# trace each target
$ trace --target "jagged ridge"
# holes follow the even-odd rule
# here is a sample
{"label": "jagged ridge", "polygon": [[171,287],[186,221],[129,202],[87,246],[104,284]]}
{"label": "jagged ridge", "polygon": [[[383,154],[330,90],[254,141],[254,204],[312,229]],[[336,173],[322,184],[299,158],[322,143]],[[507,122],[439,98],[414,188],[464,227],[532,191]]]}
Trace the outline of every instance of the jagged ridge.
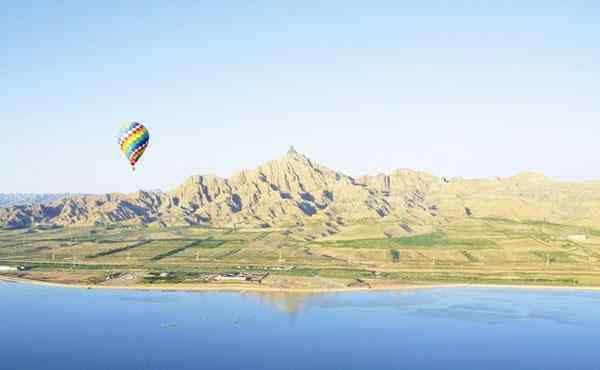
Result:
{"label": "jagged ridge", "polygon": [[255,169],[239,172],[228,179],[211,176],[193,176],[169,193],[142,191],[132,194],[115,194],[72,196],[45,204],[19,205],[0,209],[0,225],[12,228],[28,227],[37,224],[76,225],[122,224],[193,225],[210,224],[216,226],[284,226],[316,223],[342,225],[355,222],[375,222],[383,220],[394,220],[424,224],[440,224],[457,217],[498,217],[523,220],[544,219],[548,221],[600,226],[600,182],[572,183],[558,182],[538,174],[520,174],[515,177],[473,180],[440,178],[427,173],[409,170],[398,170],[388,175],[384,174],[354,178],[320,165],[291,148],[285,156],[262,165]]}

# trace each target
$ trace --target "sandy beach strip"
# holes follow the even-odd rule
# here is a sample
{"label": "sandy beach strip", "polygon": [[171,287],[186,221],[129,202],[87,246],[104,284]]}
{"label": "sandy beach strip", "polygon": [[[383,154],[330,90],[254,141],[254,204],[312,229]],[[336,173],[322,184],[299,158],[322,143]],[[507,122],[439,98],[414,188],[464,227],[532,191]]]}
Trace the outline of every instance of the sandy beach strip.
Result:
{"label": "sandy beach strip", "polygon": [[163,284],[159,285],[135,284],[123,286],[113,285],[101,285],[67,284],[27,279],[16,277],[4,276],[0,276],[0,282],[17,283],[51,287],[85,289],[131,290],[146,291],[219,291],[242,292],[277,292],[300,293],[325,293],[348,292],[383,291],[452,288],[483,288],[506,289],[533,290],[555,290],[578,291],[600,291],[600,286],[567,286],[545,285],[521,285],[499,284],[468,284],[464,283],[448,284],[385,284],[372,286],[371,288],[365,287],[330,288],[283,288],[257,285],[235,284],[204,284],[200,285],[182,284]]}

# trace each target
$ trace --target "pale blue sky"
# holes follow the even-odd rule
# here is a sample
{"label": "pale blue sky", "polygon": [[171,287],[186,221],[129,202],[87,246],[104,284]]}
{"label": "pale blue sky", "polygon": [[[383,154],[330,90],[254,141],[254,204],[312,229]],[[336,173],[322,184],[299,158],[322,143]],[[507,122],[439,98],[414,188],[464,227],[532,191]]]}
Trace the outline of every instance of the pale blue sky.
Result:
{"label": "pale blue sky", "polygon": [[[320,163],[354,176],[401,168],[425,170],[441,176],[487,177],[512,175],[523,170],[538,171],[559,179],[600,179],[600,46],[600,1],[338,1],[158,1],[96,2],[12,1],[0,3],[0,192],[101,192],[159,188],[168,190],[192,174],[215,173],[224,177],[284,154],[290,144]],[[131,120],[143,121],[151,132],[151,144],[134,175],[117,149],[116,136],[121,123]]]}

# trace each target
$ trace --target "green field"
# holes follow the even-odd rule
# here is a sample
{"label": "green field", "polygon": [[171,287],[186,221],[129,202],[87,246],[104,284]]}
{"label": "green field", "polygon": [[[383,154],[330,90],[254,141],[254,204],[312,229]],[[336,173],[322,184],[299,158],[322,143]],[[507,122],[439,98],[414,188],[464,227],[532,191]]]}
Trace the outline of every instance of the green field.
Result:
{"label": "green field", "polygon": [[[273,285],[301,283],[305,286],[328,286],[336,282],[344,284],[355,279],[367,280],[373,284],[445,282],[572,285],[600,285],[600,232],[571,225],[554,224],[530,220],[520,222],[502,219],[473,219],[422,228],[418,232],[391,233],[392,223],[369,228],[364,225],[345,225],[337,234],[311,238],[305,236],[319,233],[304,229],[283,233],[279,230],[255,230],[190,227],[157,228],[135,227],[62,228],[54,229],[0,230],[0,264],[10,265],[27,264],[34,266],[28,276],[34,278],[41,276],[48,280],[93,270],[96,275],[115,271],[147,273],[154,271],[171,271],[176,277],[170,281],[184,282],[194,276],[217,271],[269,271]],[[571,235],[586,235],[585,240],[575,239]]]}

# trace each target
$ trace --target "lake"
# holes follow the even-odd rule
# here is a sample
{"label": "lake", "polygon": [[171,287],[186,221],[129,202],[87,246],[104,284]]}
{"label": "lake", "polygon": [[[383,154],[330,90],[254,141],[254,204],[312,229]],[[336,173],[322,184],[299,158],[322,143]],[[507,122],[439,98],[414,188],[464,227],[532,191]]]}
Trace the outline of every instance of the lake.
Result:
{"label": "lake", "polygon": [[0,282],[0,368],[10,370],[49,369],[72,370],[169,369],[266,369],[370,369],[458,369],[544,369],[600,369],[600,292],[479,288],[449,288],[397,291],[318,294],[128,291],[55,288]]}

